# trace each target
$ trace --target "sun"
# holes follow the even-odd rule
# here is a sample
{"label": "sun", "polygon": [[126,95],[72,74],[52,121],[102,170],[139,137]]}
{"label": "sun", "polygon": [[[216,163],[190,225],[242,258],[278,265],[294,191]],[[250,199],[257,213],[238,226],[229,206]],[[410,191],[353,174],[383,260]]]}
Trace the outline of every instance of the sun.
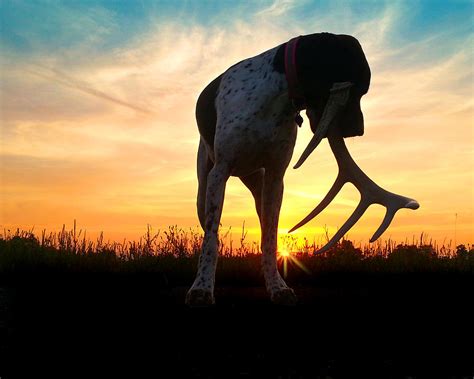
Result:
{"label": "sun", "polygon": [[290,256],[290,252],[289,251],[285,249],[281,249],[278,253],[281,258],[288,258]]}
{"label": "sun", "polygon": [[287,276],[288,265],[288,261],[291,257],[290,252],[287,250],[283,248],[278,252],[278,258],[279,260],[283,260],[283,277],[286,278]]}
{"label": "sun", "polygon": [[304,266],[302,262],[300,262],[296,256],[286,249],[284,248],[280,248],[278,252],[278,260],[282,261],[283,271],[283,277],[286,278],[288,273],[288,262],[295,265],[308,274],[310,274],[310,271]]}

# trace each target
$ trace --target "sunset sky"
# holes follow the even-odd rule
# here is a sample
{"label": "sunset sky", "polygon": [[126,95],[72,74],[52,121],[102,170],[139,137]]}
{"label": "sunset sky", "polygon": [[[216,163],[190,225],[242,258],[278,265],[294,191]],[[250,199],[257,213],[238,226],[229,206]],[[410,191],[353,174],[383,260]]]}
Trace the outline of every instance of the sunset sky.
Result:
{"label": "sunset sky", "polygon": [[[287,41],[294,36],[324,31],[355,36],[363,47],[372,71],[371,87],[362,100],[365,123],[365,136],[345,140],[357,164],[378,184],[388,190],[419,200],[419,210],[401,210],[381,239],[418,239],[422,232],[440,244],[473,242],[474,222],[473,34],[474,6],[472,1],[262,1],[24,1],[1,1],[0,100],[1,139],[0,144],[0,234],[5,229],[59,230],[64,223],[70,229],[74,220],[93,237],[102,230],[109,239],[136,239],[145,232],[148,223],[156,230],[172,225],[199,230],[195,204],[197,185],[195,169],[199,136],[194,116],[196,100],[201,90],[214,78],[235,63]],[[311,210],[329,189],[337,174],[337,164],[325,140],[298,171],[291,169],[312,136],[307,118],[299,132],[293,159],[285,177],[285,192],[280,220],[281,236]],[[251,195],[236,177],[227,184],[222,228],[231,228],[236,242],[244,219],[251,240],[259,238],[259,226]],[[326,211],[294,234],[321,241],[325,224],[331,236],[344,222],[359,202],[358,191],[348,184]],[[347,236],[357,243],[365,244],[381,222],[385,209],[373,205]]]}

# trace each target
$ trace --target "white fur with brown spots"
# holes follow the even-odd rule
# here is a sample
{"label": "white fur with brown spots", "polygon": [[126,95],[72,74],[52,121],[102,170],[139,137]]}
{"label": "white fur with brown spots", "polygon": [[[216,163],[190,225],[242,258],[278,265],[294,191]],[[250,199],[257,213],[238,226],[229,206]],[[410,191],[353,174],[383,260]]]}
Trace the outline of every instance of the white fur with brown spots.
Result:
{"label": "white fur with brown spots", "polygon": [[214,286],[218,247],[218,238],[217,234],[223,206],[226,182],[229,176],[238,176],[251,191],[254,197],[262,229],[261,243],[263,270],[267,289],[273,302],[291,304],[297,302],[294,293],[286,284],[278,272],[276,256],[277,248],[277,227],[283,192],[283,177],[291,159],[297,135],[296,112],[288,98],[288,90],[285,75],[273,70],[273,62],[277,47],[256,56],[245,60],[232,67],[222,75],[215,102],[217,117],[213,144],[201,137],[198,155],[198,212],[205,235],[196,278],[187,295],[186,303],[193,305],[214,304]]}

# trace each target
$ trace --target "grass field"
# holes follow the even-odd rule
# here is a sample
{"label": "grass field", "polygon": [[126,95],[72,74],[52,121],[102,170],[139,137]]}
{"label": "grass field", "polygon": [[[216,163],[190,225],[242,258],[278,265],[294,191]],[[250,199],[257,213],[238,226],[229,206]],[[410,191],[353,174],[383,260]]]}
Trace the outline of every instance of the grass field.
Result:
{"label": "grass field", "polygon": [[191,309],[184,305],[184,297],[194,278],[202,236],[192,231],[172,227],[160,233],[147,232],[138,242],[106,242],[100,237],[92,242],[75,230],[35,234],[31,231],[4,232],[0,242],[0,374],[1,378],[43,376],[54,377],[109,377],[118,372],[129,377],[150,377],[223,378],[469,378],[474,374],[472,309],[474,269],[474,251],[471,245],[446,248],[422,242],[397,244],[389,241],[361,248],[346,240],[321,256],[312,254],[318,246],[287,244],[289,255],[279,254],[280,269],[298,297],[297,307],[278,307],[271,304],[265,291],[257,246],[242,241],[236,249],[222,242],[216,277],[216,307]]}
{"label": "grass field", "polygon": [[[203,235],[190,230],[184,230],[175,226],[152,234],[150,228],[139,241],[105,242],[102,235],[94,241],[88,240],[81,231],[63,229],[60,233],[48,233],[44,231],[38,236],[31,231],[4,231],[4,236],[0,240],[0,272],[5,277],[12,274],[31,273],[46,273],[91,272],[159,274],[164,283],[175,285],[186,285],[192,283],[196,268]],[[454,248],[425,244],[421,238],[418,244],[397,244],[391,241],[369,245],[358,249],[350,240],[343,240],[328,252],[323,254],[313,254],[319,247],[306,241],[299,247],[295,241],[287,237],[282,244],[285,248],[284,253],[279,254],[280,271],[291,283],[308,284],[324,275],[338,272],[343,273],[378,274],[443,272],[469,274],[474,272],[474,248],[470,245],[459,245]],[[231,244],[221,243],[217,272],[217,283],[224,285],[259,285],[263,282],[260,270],[260,254],[256,244],[245,244],[245,235],[243,232],[239,248],[233,248]]]}

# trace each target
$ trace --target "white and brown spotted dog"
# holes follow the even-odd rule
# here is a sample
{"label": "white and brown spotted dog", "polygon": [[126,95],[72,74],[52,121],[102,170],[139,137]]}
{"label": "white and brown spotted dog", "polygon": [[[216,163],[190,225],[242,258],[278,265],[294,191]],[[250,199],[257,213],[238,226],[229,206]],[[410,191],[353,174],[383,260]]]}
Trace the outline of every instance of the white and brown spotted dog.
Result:
{"label": "white and brown spotted dog", "polygon": [[283,176],[291,160],[300,121],[299,112],[305,108],[314,133],[327,108],[331,108],[330,91],[338,83],[351,83],[347,88],[347,100],[337,117],[343,137],[363,135],[364,127],[359,98],[368,91],[370,80],[370,70],[360,44],[353,36],[319,33],[299,37],[234,65],[213,81],[203,90],[197,102],[196,115],[200,136],[197,165],[199,187],[198,191],[197,206],[200,223],[205,232],[196,278],[186,297],[187,305],[208,305],[214,303],[215,274],[218,251],[218,231],[223,205],[226,182],[231,175],[239,177],[252,193],[261,225],[261,242],[263,269],[266,286],[273,302],[279,304],[296,304],[296,298],[292,289],[287,286],[277,270],[277,230],[283,191]]}

